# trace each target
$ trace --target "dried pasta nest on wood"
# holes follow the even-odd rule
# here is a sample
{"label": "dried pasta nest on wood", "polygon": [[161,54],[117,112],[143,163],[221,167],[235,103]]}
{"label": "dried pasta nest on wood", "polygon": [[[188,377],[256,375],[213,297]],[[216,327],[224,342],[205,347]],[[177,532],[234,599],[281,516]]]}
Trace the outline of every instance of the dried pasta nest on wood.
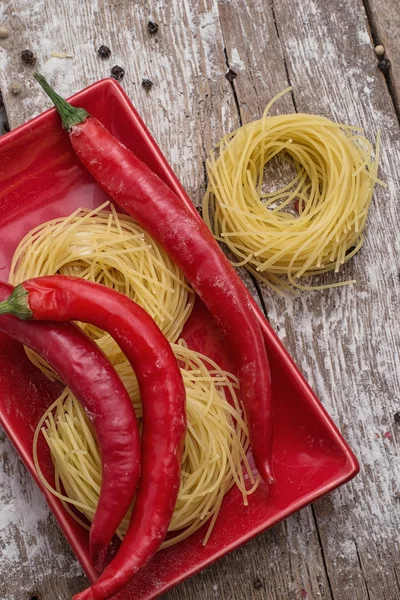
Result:
{"label": "dried pasta nest on wood", "polygon": [[[203,217],[217,240],[224,242],[239,260],[234,265],[246,267],[255,277],[278,291],[286,288],[317,289],[342,285],[351,281],[314,285],[302,282],[302,278],[337,271],[359,251],[364,241],[364,231],[375,182],[382,183],[377,176],[380,138],[378,133],[374,159],[373,147],[360,128],[336,123],[324,117],[310,114],[292,114],[269,116],[269,111],[273,103],[290,90],[290,87],[272,99],[261,119],[247,124],[221,139],[216,153],[212,152],[207,162],[209,185],[203,200]],[[273,191],[265,191],[264,167],[277,156],[290,161],[296,173],[292,181]]]}

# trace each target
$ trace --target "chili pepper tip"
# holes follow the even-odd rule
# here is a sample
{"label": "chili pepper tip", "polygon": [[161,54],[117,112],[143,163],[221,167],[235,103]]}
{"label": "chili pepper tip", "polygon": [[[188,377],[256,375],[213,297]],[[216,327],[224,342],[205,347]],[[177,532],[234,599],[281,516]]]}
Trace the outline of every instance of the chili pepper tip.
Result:
{"label": "chili pepper tip", "polygon": [[28,320],[32,319],[33,315],[32,311],[29,306],[28,299],[28,293],[22,285],[17,285],[14,289],[8,299],[0,303],[0,314],[7,314],[15,316],[22,320]]}
{"label": "chili pepper tip", "polygon": [[276,481],[274,476],[272,472],[271,466],[268,464],[264,464],[262,468],[263,469],[259,469],[260,474],[263,480],[269,485],[273,485]]}
{"label": "chili pepper tip", "polygon": [[74,107],[56,93],[47,81],[44,76],[35,71],[34,76],[45,92],[49,96],[61,118],[63,128],[69,131],[73,125],[77,125],[85,121],[89,114],[86,110],[82,108]]}

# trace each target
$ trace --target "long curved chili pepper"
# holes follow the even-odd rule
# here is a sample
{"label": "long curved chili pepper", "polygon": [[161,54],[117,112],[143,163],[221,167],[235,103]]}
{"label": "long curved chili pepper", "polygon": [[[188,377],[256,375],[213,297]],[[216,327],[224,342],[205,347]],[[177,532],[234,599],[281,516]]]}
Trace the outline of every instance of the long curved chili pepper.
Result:
{"label": "long curved chili pepper", "polygon": [[[102,482],[99,501],[90,530],[90,547],[92,560],[98,568],[102,565],[107,549],[114,534],[133,500],[140,474],[140,437],[132,402],[121,380],[103,352],[76,325],[65,323],[32,323],[24,322],[12,316],[2,315],[0,319],[0,331],[8,335],[41,355],[59,375],[85,409],[95,431],[102,459]],[[12,286],[0,281],[0,300],[6,299],[13,290]]]}
{"label": "long curved chili pepper", "polygon": [[140,307],[126,296],[108,288],[79,278],[57,275],[29,279],[16,287],[8,300],[0,304],[0,314],[7,312],[22,318],[64,321],[76,320],[90,323],[108,332],[116,341],[131,364],[137,377],[143,408],[142,471],[133,512],[127,533],[116,556],[110,563],[92,587],[76,595],[74,600],[103,599],[110,598],[125,586],[140,568],[148,562],[159,548],[166,535],[176,502],[180,484],[182,448],[186,431],[185,390],[179,367],[170,345],[150,316]]}
{"label": "long curved chili pepper", "polygon": [[251,445],[256,466],[263,479],[270,484],[274,482],[271,464],[272,438],[271,380],[268,360],[261,331],[246,288],[221,250],[204,222],[197,218],[180,200],[173,191],[132,152],[116,139],[102,124],[83,109],[73,107],[53,91],[42,75],[34,74],[37,80],[52,100],[61,117],[63,126],[69,133],[72,145],[79,158],[105,191],[146,230],[156,239],[179,267],[212,314],[225,336],[235,359],[241,394],[248,421]]}

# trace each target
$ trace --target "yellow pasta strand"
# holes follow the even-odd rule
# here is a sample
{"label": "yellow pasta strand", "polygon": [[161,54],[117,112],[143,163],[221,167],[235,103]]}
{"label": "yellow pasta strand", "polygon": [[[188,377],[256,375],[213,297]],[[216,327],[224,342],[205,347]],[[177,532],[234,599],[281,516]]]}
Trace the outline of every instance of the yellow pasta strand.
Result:
{"label": "yellow pasta strand", "polygon": [[[79,209],[69,216],[52,220],[33,229],[20,243],[13,257],[9,280],[15,285],[31,277],[56,274],[71,275],[104,284],[126,295],[143,307],[152,317],[170,342],[176,342],[193,307],[195,296],[179,269],[146,232],[129,217],[116,212],[111,204],[111,212],[103,210],[109,202],[95,210]],[[89,324],[81,324],[82,328],[94,339],[118,370],[130,372],[130,365],[111,336]],[[27,350],[29,358],[50,378],[59,378],[45,362],[31,351]]]}
{"label": "yellow pasta strand", "polygon": [[[238,381],[233,375],[222,370],[210,359],[187,348],[181,339],[179,344],[173,344],[173,349],[181,367],[187,398],[188,429],[183,452],[181,485],[169,531],[170,535],[163,545],[164,548],[181,541],[208,522],[204,543],[208,541],[217,518],[224,495],[236,484],[242,494],[244,503],[247,504],[247,498],[258,486],[259,476],[253,474],[246,459],[249,443],[248,431],[241,406],[237,398]],[[33,452],[36,469],[45,486],[54,494],[60,498],[66,507],[71,504],[84,514],[89,522],[93,519],[99,496],[101,481],[101,461],[95,437],[82,407],[67,388],[41,418],[35,433]],[[56,489],[50,487],[41,470],[37,452],[38,439],[42,432],[49,447],[55,468]],[[117,531],[121,539],[126,532],[131,514],[131,508]],[[135,410],[141,426],[142,410],[138,396],[135,402]],[[81,520],[69,509],[70,514],[83,525]],[[61,492],[60,481],[65,491]],[[229,403],[226,394],[231,398]]]}
{"label": "yellow pasta strand", "polygon": [[[29,233],[18,246],[13,259],[10,281],[16,284],[30,277],[58,273],[78,276],[105,284],[125,294],[140,304],[152,316],[169,340],[181,366],[187,395],[188,430],[183,453],[181,486],[170,528],[170,535],[163,547],[176,543],[190,535],[205,523],[209,523],[204,541],[209,539],[225,495],[235,484],[241,492],[244,504],[258,486],[259,477],[253,475],[246,456],[249,446],[248,430],[237,396],[238,381],[234,376],[223,371],[210,359],[188,349],[182,339],[176,344],[194,303],[194,295],[182,274],[161,248],[129,217],[116,213],[115,208],[105,212],[106,204],[94,210],[80,209],[68,217],[60,218],[41,225]],[[66,510],[83,526],[87,528],[95,513],[101,485],[101,461],[95,435],[83,409],[67,387],[42,417],[35,432],[33,453],[37,472],[46,487],[61,500]],[[139,423],[142,428],[142,409],[137,381],[129,363],[109,335],[89,324],[80,324],[106,353],[122,379],[131,397]],[[50,448],[55,470],[55,489],[51,487],[43,476],[38,459],[37,446],[41,434]],[[27,350],[29,358],[50,378],[58,377],[40,357]],[[125,534],[130,516],[130,510],[117,531],[120,538]],[[87,518],[86,523],[72,510],[71,505]]]}
{"label": "yellow pasta strand", "polygon": [[[377,176],[380,140],[378,132],[374,160],[372,160],[373,148],[360,129],[335,123],[324,117],[306,114],[268,115],[271,105],[291,89],[288,88],[276,96],[268,105],[261,119],[247,124],[222,139],[218,146],[218,157],[212,152],[207,162],[208,188],[203,200],[203,217],[217,240],[223,241],[238,259],[234,266],[244,266],[258,279],[278,291],[286,288],[320,289],[353,283],[346,281],[317,285],[302,284],[299,279],[332,271],[339,272],[343,264],[350,260],[361,247],[364,240],[363,234],[375,183],[385,185]],[[297,173],[291,182],[272,192],[264,192],[264,166],[276,156],[291,161]]]}

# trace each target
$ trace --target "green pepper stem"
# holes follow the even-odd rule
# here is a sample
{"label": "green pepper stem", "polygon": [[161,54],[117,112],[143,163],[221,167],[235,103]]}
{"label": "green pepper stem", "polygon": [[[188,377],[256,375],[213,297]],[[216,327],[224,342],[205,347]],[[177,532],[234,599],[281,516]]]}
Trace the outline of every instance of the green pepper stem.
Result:
{"label": "green pepper stem", "polygon": [[23,320],[29,320],[33,318],[33,313],[29,306],[28,296],[28,292],[21,284],[15,287],[8,299],[0,303],[0,314],[7,314],[15,316]]}
{"label": "green pepper stem", "polygon": [[61,118],[63,128],[68,131],[75,125],[82,123],[90,115],[85,109],[74,107],[65,100],[54,91],[47,81],[44,76],[38,73],[34,73],[35,78],[52,101],[54,103],[55,107]]}

